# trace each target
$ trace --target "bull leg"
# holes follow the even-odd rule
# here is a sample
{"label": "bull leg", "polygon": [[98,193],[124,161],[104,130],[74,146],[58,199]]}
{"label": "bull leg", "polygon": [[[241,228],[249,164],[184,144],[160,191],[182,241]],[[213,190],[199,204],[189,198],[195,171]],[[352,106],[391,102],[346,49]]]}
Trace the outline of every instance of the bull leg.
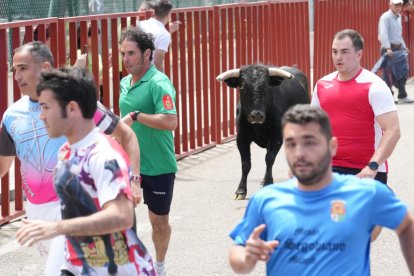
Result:
{"label": "bull leg", "polygon": [[238,200],[243,200],[246,198],[247,190],[247,177],[250,171],[251,167],[251,160],[250,143],[249,143],[245,141],[241,142],[238,138],[237,143],[238,149],[241,157],[242,173],[242,175],[238,188],[235,193],[236,195],[235,199]]}
{"label": "bull leg", "polygon": [[282,144],[278,142],[274,144],[274,145],[267,149],[267,151],[265,159],[266,165],[266,169],[264,177],[262,181],[262,185],[265,186],[274,183],[273,179],[272,170],[275,160],[276,156],[280,149]]}

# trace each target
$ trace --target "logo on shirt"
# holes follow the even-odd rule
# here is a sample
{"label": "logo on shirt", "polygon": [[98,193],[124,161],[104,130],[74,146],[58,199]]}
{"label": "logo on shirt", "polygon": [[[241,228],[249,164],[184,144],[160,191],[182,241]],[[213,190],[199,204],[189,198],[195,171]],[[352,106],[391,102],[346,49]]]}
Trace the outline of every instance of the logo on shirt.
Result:
{"label": "logo on shirt", "polygon": [[325,89],[328,89],[334,86],[333,84],[329,84],[325,86]]}
{"label": "logo on shirt", "polygon": [[344,220],[345,219],[346,211],[346,202],[342,200],[332,200],[331,203],[330,215],[331,219],[335,222],[340,222]]}
{"label": "logo on shirt", "polygon": [[172,99],[170,95],[164,95],[162,99],[164,107],[167,110],[172,110],[173,108],[173,103]]}

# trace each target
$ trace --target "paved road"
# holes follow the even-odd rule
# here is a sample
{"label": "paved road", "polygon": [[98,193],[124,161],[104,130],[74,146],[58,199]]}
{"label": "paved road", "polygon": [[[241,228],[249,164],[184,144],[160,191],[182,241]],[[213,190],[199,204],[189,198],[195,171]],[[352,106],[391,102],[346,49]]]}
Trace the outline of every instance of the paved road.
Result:
{"label": "paved road", "polygon": [[[171,214],[171,221],[173,232],[167,262],[169,275],[233,275],[227,261],[228,248],[231,242],[227,235],[244,212],[247,201],[237,201],[233,200],[234,193],[240,177],[240,162],[238,152],[234,141],[179,161],[179,168]],[[409,204],[411,212],[414,206],[414,186],[411,182],[414,177],[413,165],[414,161],[414,105],[398,105],[402,131],[402,137],[389,163],[391,172],[389,182],[396,194]],[[0,228],[0,275],[42,275],[43,267],[35,249],[18,246],[13,237],[21,222],[15,222]],[[400,276],[409,275],[399,248],[398,239],[392,231],[384,230],[380,237],[372,246],[372,275],[377,276],[389,275]],[[253,145],[252,168],[248,181],[248,197],[259,188],[259,184],[264,173],[264,150]],[[136,208],[139,235],[152,253],[153,251],[148,220],[145,206],[141,205]],[[286,180],[287,172],[287,166],[282,151],[275,161],[274,174],[275,181]],[[265,275],[264,265],[259,265],[250,275]],[[414,99],[414,83],[409,83],[409,93]]]}

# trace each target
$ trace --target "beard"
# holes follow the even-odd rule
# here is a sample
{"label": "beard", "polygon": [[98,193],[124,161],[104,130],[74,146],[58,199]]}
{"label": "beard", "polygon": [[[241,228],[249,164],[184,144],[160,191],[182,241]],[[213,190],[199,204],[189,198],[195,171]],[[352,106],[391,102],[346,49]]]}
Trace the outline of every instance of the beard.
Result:
{"label": "beard", "polygon": [[297,178],[298,182],[305,186],[311,186],[318,183],[325,176],[327,171],[331,169],[330,167],[331,157],[331,152],[328,150],[324,156],[318,161],[317,161],[313,163],[306,162],[309,164],[314,166],[314,167],[310,172],[306,173],[301,173],[296,170],[295,169],[294,164],[289,164],[289,166],[295,177]]}

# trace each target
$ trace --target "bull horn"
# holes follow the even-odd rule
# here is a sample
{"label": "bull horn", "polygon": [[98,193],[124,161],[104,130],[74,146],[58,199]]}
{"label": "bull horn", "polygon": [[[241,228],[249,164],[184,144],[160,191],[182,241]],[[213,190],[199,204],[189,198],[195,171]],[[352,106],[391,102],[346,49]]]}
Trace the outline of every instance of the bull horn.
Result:
{"label": "bull horn", "polygon": [[281,69],[277,68],[269,68],[269,76],[278,76],[283,77],[287,79],[292,79],[294,77],[291,73]]}
{"label": "bull horn", "polygon": [[217,76],[216,79],[218,81],[223,81],[229,78],[234,77],[239,77],[240,73],[240,69],[232,69],[224,72]]}

